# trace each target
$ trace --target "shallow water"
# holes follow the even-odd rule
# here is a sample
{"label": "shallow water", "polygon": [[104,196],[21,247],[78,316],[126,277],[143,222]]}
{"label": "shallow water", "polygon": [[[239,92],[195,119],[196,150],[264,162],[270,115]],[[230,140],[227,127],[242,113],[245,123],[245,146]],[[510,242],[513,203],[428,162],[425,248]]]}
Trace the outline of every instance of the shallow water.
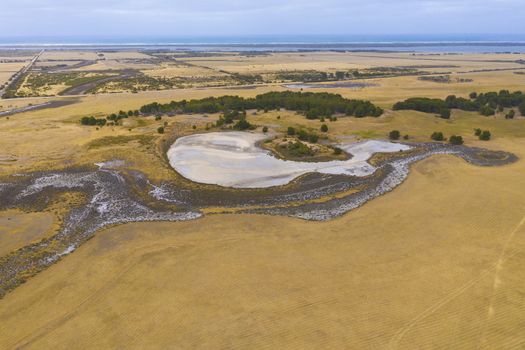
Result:
{"label": "shallow water", "polygon": [[398,152],[402,150],[408,150],[410,146],[382,141],[368,141],[360,143],[344,144],[338,146],[354,156],[350,159],[343,161],[315,162],[306,162],[288,161],[275,158],[269,152],[258,147],[256,143],[264,140],[268,136],[244,132],[228,132],[226,133],[212,133],[193,135],[180,138],[172,145],[167,154],[172,167],[184,177],[196,182],[238,188],[262,188],[283,185],[304,174],[312,172],[317,172],[325,174],[339,174],[359,176],[366,176],[372,174],[376,169],[366,162],[374,153],[383,152]]}

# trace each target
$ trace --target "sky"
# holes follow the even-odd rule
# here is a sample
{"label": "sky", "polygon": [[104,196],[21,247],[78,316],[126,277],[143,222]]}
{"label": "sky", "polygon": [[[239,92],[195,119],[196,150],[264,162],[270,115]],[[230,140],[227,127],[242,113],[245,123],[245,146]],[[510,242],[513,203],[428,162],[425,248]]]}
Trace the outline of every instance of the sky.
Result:
{"label": "sky", "polygon": [[305,35],[378,35],[416,34],[420,35],[483,34],[525,34],[525,0],[256,0],[88,0],[0,0],[0,37],[86,36],[91,37],[117,36],[140,37],[156,36],[175,37],[200,36]]}

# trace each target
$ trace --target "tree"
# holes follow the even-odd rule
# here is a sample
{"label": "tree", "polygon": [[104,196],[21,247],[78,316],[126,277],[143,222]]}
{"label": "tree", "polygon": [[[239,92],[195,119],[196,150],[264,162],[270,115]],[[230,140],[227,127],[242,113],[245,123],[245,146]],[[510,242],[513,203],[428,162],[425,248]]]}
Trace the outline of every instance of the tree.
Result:
{"label": "tree", "polygon": [[444,141],[444,136],[442,132],[433,132],[431,136],[431,139],[435,141]]}
{"label": "tree", "polygon": [[464,142],[462,136],[452,135],[449,139],[449,143],[453,145],[462,145]]}
{"label": "tree", "polygon": [[478,95],[476,92],[471,92],[469,96],[470,98],[471,99],[476,99]]}
{"label": "tree", "polygon": [[397,130],[391,130],[389,134],[389,138],[392,140],[399,140],[399,139],[401,135],[399,131]]}
{"label": "tree", "polygon": [[486,130],[485,131],[481,131],[483,132],[479,135],[479,140],[485,141],[489,141],[491,139],[491,135],[490,131]]}
{"label": "tree", "polygon": [[451,115],[451,110],[447,108],[442,108],[444,109],[441,109],[440,113],[440,117],[444,119],[450,119]]}
{"label": "tree", "polygon": [[290,136],[294,136],[296,133],[295,129],[292,127],[288,127],[287,132],[288,135]]}
{"label": "tree", "polygon": [[266,126],[265,125],[262,129],[263,133],[267,133],[268,131],[268,127]]}
{"label": "tree", "polygon": [[241,118],[233,127],[234,129],[242,131],[245,130],[254,128],[245,118]]}
{"label": "tree", "polygon": [[341,80],[345,79],[346,73],[343,71],[336,71],[335,76],[337,80]]}
{"label": "tree", "polygon": [[309,134],[308,139],[309,142],[312,143],[317,143],[319,138],[318,135],[314,134]]}
{"label": "tree", "polygon": [[164,126],[163,128],[162,126],[158,128],[157,131],[159,134],[163,134],[164,132]]}
{"label": "tree", "polygon": [[484,115],[485,116],[491,116],[495,115],[495,109],[492,107],[488,105],[486,105],[480,108],[480,114]]}
{"label": "tree", "polygon": [[325,124],[323,124],[320,129],[321,131],[325,133],[328,132],[328,126]]}
{"label": "tree", "polygon": [[525,116],[525,102],[524,102],[520,104],[519,107],[520,114],[523,116]]}
{"label": "tree", "polygon": [[308,133],[304,130],[300,130],[298,133],[298,136],[299,140],[303,141],[307,141],[309,137]]}
{"label": "tree", "polygon": [[338,147],[334,147],[334,155],[341,155],[343,153],[342,149]]}

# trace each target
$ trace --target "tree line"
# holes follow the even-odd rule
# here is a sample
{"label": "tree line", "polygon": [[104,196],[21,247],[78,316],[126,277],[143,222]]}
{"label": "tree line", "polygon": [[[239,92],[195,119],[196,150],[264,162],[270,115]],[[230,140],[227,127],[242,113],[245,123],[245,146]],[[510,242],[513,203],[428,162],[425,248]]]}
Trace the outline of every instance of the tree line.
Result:
{"label": "tree line", "polygon": [[450,119],[451,109],[458,109],[466,111],[478,111],[481,115],[488,116],[496,115],[496,111],[502,111],[506,108],[511,108],[518,107],[522,115],[525,115],[525,95],[521,91],[511,92],[507,90],[502,90],[499,92],[477,93],[475,92],[471,93],[468,98],[458,97],[454,95],[450,95],[446,99],[416,98],[410,98],[404,101],[396,103],[393,107],[394,110],[414,110],[423,112],[439,114],[443,119]]}
{"label": "tree line", "polygon": [[326,93],[298,92],[285,91],[283,92],[271,92],[259,95],[254,98],[246,98],[235,96],[210,97],[201,99],[174,101],[164,104],[155,102],[145,105],[140,108],[140,112],[144,114],[165,113],[173,113],[177,114],[190,113],[210,113],[229,112],[236,111],[240,112],[252,109],[262,110],[266,111],[284,109],[298,112],[303,114],[309,119],[318,119],[322,117],[330,117],[337,113],[357,117],[364,117],[368,116],[379,117],[384,111],[368,101],[360,100],[347,99],[338,94]]}

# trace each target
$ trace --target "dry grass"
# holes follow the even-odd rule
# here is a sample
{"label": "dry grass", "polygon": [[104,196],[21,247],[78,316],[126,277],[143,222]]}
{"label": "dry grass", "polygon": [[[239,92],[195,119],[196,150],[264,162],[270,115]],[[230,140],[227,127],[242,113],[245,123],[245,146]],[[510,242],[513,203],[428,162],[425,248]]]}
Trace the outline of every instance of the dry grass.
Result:
{"label": "dry grass", "polygon": [[[432,131],[463,135],[468,145],[515,152],[521,161],[509,166],[490,168],[474,167],[452,156],[436,156],[414,165],[407,181],[394,191],[341,218],[323,224],[286,218],[246,215],[211,215],[193,222],[128,224],[104,230],[69,256],[7,295],[0,303],[0,348],[23,346],[36,349],[103,348],[327,348],[414,349],[437,348],[485,349],[518,348],[525,343],[523,324],[524,305],[525,211],[525,118],[482,117],[476,113],[454,112],[451,120],[443,120],[428,114],[409,111],[388,112],[381,118],[340,118],[329,125],[328,137],[333,140],[383,138],[394,128],[418,141],[428,141]],[[98,162],[114,158],[130,159],[135,167],[155,179],[170,178],[174,174],[156,155],[157,127],[167,120],[169,131],[191,132],[191,125],[197,124],[199,133],[218,116],[185,115],[160,120],[129,118],[122,127],[86,128],[78,124],[79,117],[139,108],[144,103],[227,95],[252,96],[283,87],[276,85],[249,90],[235,89],[190,89],[130,94],[86,96],[77,104],[0,118],[0,156],[14,156],[16,160],[0,164],[0,175]],[[462,84],[440,84],[419,81],[416,77],[377,79],[378,86],[360,90],[328,89],[351,98],[365,98],[388,108],[396,101],[413,96],[444,97],[450,94],[465,95],[472,91],[523,90],[525,77],[504,71],[467,74],[475,82]],[[240,58],[259,69],[257,65],[325,64],[336,69],[340,65],[398,65],[411,59],[406,53],[389,59],[330,53],[273,55],[269,57]],[[17,214],[15,222],[4,222],[13,213],[0,213],[0,227],[8,249],[38,238],[48,214]],[[282,132],[289,126],[317,130],[322,123],[288,112],[248,114],[249,121]],[[495,137],[489,143],[475,140],[473,128],[489,129]],[[247,65],[231,57],[216,66],[242,71]],[[516,55],[469,55],[470,59],[518,59]],[[2,105],[24,105],[45,99],[3,100]]]}
{"label": "dry grass", "polygon": [[[443,348],[509,348],[525,341],[521,327],[523,265],[525,201],[522,197],[524,162],[501,168],[475,168],[453,157],[433,157],[416,165],[409,180],[395,191],[340,219],[325,223],[310,223],[292,219],[245,215],[215,216],[188,223],[129,224],[101,232],[73,254],[8,295],[0,304],[0,346],[7,348],[23,345],[33,348],[165,348],[175,346],[183,348]],[[524,142],[498,144],[523,156]]]}
{"label": "dry grass", "polygon": [[0,212],[0,257],[12,251],[27,245],[43,237],[51,229],[53,222],[53,216],[48,213],[25,213],[13,210]]}

